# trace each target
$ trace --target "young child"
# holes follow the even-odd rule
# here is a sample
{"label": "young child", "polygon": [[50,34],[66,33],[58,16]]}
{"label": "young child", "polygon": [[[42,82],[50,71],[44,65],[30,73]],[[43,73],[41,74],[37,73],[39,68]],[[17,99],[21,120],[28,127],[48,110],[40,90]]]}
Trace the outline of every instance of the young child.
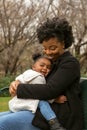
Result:
{"label": "young child", "polygon": [[[32,111],[32,113],[35,113],[37,108],[38,107],[39,107],[42,114],[48,122],[50,126],[50,129],[53,130],[65,130],[60,124],[57,119],[55,114],[51,108],[48,102],[49,101],[41,101],[43,100],[39,101],[38,99],[18,99],[17,96],[14,96],[9,102],[9,107],[10,111],[15,112],[19,111],[26,110]],[[47,57],[39,55],[34,55],[33,58],[34,62],[32,66],[32,69],[30,69],[26,71],[22,74],[17,77],[16,76],[16,81],[22,83],[37,84],[35,83],[40,84],[45,84],[46,82],[45,77],[47,76],[51,69],[51,62]],[[52,122],[53,120],[54,122],[54,123]]]}

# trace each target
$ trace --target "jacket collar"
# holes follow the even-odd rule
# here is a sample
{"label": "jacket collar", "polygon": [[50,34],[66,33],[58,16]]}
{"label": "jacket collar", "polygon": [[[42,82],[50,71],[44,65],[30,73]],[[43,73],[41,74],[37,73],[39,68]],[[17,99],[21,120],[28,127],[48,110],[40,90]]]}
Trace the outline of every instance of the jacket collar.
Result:
{"label": "jacket collar", "polygon": [[53,66],[54,66],[59,63],[62,59],[63,58],[64,60],[64,57],[68,56],[72,56],[70,52],[69,51],[65,51],[62,55],[59,56],[55,62],[53,62]]}

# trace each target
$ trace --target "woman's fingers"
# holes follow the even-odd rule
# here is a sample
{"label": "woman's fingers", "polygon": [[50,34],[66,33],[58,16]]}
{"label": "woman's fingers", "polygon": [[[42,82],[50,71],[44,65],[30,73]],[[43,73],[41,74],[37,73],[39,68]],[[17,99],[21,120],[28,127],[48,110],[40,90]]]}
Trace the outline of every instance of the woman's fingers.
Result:
{"label": "woman's fingers", "polygon": [[18,81],[14,81],[10,84],[9,91],[9,92],[11,95],[12,96],[16,95],[16,91],[19,84],[19,82]]}
{"label": "woman's fingers", "polygon": [[57,98],[55,100],[56,103],[65,103],[63,102],[67,101],[67,97],[64,95],[62,95]]}

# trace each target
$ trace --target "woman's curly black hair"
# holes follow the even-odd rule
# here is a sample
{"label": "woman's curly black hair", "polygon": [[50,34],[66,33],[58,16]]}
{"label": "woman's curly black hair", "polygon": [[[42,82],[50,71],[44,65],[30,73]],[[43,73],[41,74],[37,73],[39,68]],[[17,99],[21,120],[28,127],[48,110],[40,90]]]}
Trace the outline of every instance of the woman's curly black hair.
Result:
{"label": "woman's curly black hair", "polygon": [[66,19],[61,19],[57,17],[55,17],[51,19],[48,18],[46,21],[47,22],[42,23],[39,27],[38,29],[37,27],[37,36],[40,43],[43,43],[41,42],[46,41],[50,39],[51,38],[56,37],[60,42],[64,42],[65,46],[65,48],[67,48],[71,46],[74,41],[74,39],[72,31],[72,25],[71,27]]}

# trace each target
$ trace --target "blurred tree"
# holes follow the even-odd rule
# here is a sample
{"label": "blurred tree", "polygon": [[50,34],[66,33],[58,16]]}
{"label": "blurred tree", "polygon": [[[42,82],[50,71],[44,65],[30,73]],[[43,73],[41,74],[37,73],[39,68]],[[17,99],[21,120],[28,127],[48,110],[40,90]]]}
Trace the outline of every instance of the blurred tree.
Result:
{"label": "blurred tree", "polygon": [[36,18],[36,14],[38,10],[38,9],[33,7],[33,3],[31,4],[27,7],[24,1],[25,0],[15,1],[5,0],[1,0],[0,3],[0,62],[3,66],[4,67],[5,75],[14,73],[18,65],[20,65],[20,61],[19,63],[20,57],[26,48],[33,43],[34,43],[35,39],[35,32],[34,27],[35,29],[36,24],[34,24],[34,19]]}
{"label": "blurred tree", "polygon": [[49,1],[43,0],[27,0],[29,1],[23,0],[0,0],[0,65],[2,65],[5,75],[9,74],[13,74],[17,72],[16,71],[20,70],[22,71],[30,66],[30,62],[31,62],[30,58],[32,53],[35,52],[35,48],[37,45],[37,49],[39,47],[37,43],[38,43],[36,36],[36,30],[37,26],[47,18],[57,16],[65,18],[69,21],[73,28],[73,32],[75,39],[75,41],[73,45],[70,49],[73,54],[79,59],[81,66],[81,71],[83,71],[83,73],[87,74],[87,66],[86,68],[87,60],[87,0],[47,0]]}

